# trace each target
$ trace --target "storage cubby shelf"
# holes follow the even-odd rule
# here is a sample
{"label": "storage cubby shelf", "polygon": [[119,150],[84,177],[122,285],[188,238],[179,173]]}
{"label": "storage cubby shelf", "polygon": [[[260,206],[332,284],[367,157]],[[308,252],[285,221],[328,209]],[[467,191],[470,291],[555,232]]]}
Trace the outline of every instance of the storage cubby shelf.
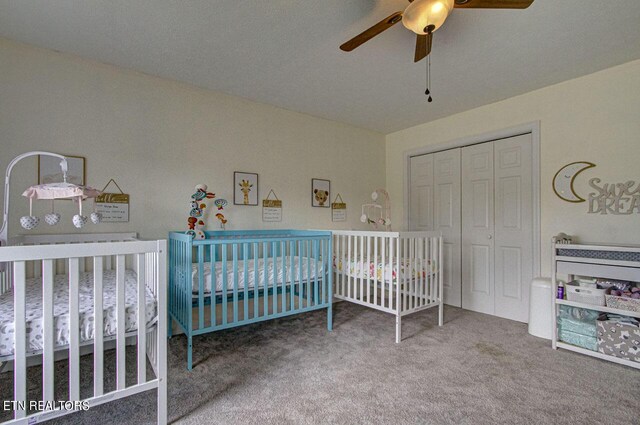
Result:
{"label": "storage cubby shelf", "polygon": [[[555,238],[552,244],[552,289],[554,296],[557,292],[558,274],[567,275],[571,281],[576,276],[582,276],[640,282],[640,246],[618,245],[589,245],[556,243]],[[640,362],[617,357],[573,345],[559,340],[558,329],[558,322],[559,306],[563,305],[632,317],[640,319],[640,312],[625,310],[585,303],[554,298],[552,318],[553,334],[552,345],[554,349],[560,348],[634,368],[640,370]]]}
{"label": "storage cubby shelf", "polygon": [[640,319],[640,312],[637,312],[626,310],[617,309],[609,307],[572,301],[556,299],[556,304],[572,306],[573,307],[578,307],[598,311],[627,316],[638,318]]}

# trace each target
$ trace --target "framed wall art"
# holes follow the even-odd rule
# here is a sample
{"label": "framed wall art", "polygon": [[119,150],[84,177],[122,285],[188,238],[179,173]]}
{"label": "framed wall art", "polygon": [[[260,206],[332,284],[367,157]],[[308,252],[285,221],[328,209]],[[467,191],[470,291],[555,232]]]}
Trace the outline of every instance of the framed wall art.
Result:
{"label": "framed wall art", "polygon": [[[61,159],[56,157],[38,155],[38,184],[43,184],[61,182],[63,181],[63,176],[60,165]],[[66,156],[68,167],[67,178],[67,182],[82,186],[85,186],[85,176],[86,172],[85,165],[85,157],[70,156]]]}
{"label": "framed wall art", "polygon": [[258,206],[258,174],[252,173],[240,172],[236,171],[234,174],[234,205]]}
{"label": "framed wall art", "polygon": [[330,180],[320,179],[313,178],[311,192],[312,206],[315,207],[330,208]]}

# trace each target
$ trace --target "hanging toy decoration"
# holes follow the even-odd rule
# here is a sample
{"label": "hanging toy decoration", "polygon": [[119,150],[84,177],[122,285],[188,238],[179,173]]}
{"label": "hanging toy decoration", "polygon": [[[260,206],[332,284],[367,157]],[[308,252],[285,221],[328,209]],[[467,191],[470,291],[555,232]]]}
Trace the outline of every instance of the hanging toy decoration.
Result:
{"label": "hanging toy decoration", "polygon": [[82,199],[80,198],[79,197],[77,201],[79,205],[79,214],[74,215],[72,219],[73,225],[77,228],[83,228],[86,224],[88,219],[87,217],[82,215]]}
{"label": "hanging toy decoration", "polygon": [[[74,215],[72,219],[73,225],[79,229],[84,227],[88,220],[88,217],[82,215],[82,200],[89,198],[94,198],[102,193],[100,191],[88,186],[80,186],[67,182],[67,177],[68,165],[65,157],[56,154],[32,152],[24,155],[28,156],[36,154],[44,154],[54,156],[60,156],[62,160],[60,164],[63,176],[63,182],[50,183],[31,186],[23,192],[23,196],[29,198],[29,205],[30,215],[22,217],[20,221],[21,226],[27,230],[32,230],[39,224],[39,218],[34,216],[32,210],[33,200],[52,200],[52,205],[51,212],[45,215],[44,220],[48,225],[53,226],[59,223],[60,219],[60,215],[54,211],[53,205],[54,199],[72,199],[79,203],[79,214]],[[96,221],[91,220],[96,224],[100,221]]]}
{"label": "hanging toy decoration", "polygon": [[52,198],[51,203],[51,212],[45,215],[44,218],[45,223],[50,226],[53,226],[59,223],[61,217],[59,213],[56,213],[54,207],[54,202],[55,202]]}
{"label": "hanging toy decoration", "polygon": [[33,200],[31,197],[29,200],[29,216],[24,216],[20,218],[20,223],[22,227],[26,230],[32,230],[38,226],[39,222],[39,218],[33,215]]}
{"label": "hanging toy decoration", "polygon": [[[388,193],[383,189],[377,189],[372,193],[371,197],[374,203],[364,204],[362,205],[360,221],[363,223],[367,223],[377,230],[379,226],[384,227],[386,231],[391,231],[391,226],[390,201]],[[384,199],[384,206],[377,202],[380,196],[381,194]]]}
{"label": "hanging toy decoration", "polygon": [[[221,229],[225,230],[225,226],[228,221],[222,213],[217,213],[215,217],[219,220]],[[225,199],[217,199],[214,204],[216,205],[218,211],[222,211],[224,208],[228,203],[229,202]]]}
{"label": "hanging toy decoration", "polygon": [[96,207],[97,209],[95,199],[94,197],[93,210],[93,211],[90,215],[90,220],[91,220],[93,224],[99,224],[102,220],[102,214],[98,212],[97,213]]}
{"label": "hanging toy decoration", "polygon": [[185,233],[196,239],[205,239],[206,237],[204,230],[205,225],[204,216],[205,210],[207,206],[205,202],[200,202],[209,199],[215,199],[215,194],[207,191],[207,186],[203,184],[198,184],[195,188],[195,193],[191,195],[190,209],[189,216],[187,219],[188,229]]}

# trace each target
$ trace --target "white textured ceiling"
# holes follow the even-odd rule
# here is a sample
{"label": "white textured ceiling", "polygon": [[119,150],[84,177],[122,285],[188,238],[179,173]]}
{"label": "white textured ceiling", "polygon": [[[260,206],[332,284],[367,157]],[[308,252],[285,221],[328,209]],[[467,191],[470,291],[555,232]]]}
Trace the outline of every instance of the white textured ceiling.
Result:
{"label": "white textured ceiling", "polygon": [[640,58],[640,0],[538,0],[527,10],[455,10],[443,27],[435,33],[432,57],[433,104],[426,103],[424,62],[413,64],[414,37],[401,23],[350,53],[339,51],[339,45],[374,23],[406,6],[407,0],[103,0],[0,0],[0,36],[7,38],[201,86],[284,108],[387,133],[422,123]]}

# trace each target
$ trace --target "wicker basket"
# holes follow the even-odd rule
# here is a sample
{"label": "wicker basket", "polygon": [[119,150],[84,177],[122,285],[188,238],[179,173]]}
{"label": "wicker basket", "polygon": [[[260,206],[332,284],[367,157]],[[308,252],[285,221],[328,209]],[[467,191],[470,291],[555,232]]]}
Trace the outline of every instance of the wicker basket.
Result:
{"label": "wicker basket", "polygon": [[635,299],[626,297],[622,297],[610,295],[605,295],[606,301],[606,306],[609,307],[618,309],[623,310],[631,311],[640,313],[640,299]]}

